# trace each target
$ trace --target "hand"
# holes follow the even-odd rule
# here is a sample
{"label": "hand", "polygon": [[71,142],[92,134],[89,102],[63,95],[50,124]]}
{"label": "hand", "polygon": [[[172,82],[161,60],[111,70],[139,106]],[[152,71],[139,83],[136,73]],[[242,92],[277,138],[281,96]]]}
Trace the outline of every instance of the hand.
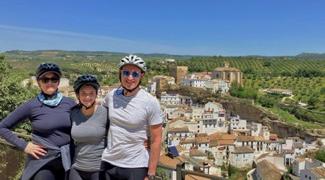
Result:
{"label": "hand", "polygon": [[144,147],[148,150],[150,150],[150,140],[145,140],[144,143]]}
{"label": "hand", "polygon": [[156,179],[154,175],[149,176],[148,174],[144,179],[145,180],[152,180]]}
{"label": "hand", "polygon": [[41,145],[34,144],[31,142],[29,142],[24,150],[24,152],[32,156],[37,159],[40,159],[40,156],[45,156],[47,152],[44,148],[45,147],[39,146]]}

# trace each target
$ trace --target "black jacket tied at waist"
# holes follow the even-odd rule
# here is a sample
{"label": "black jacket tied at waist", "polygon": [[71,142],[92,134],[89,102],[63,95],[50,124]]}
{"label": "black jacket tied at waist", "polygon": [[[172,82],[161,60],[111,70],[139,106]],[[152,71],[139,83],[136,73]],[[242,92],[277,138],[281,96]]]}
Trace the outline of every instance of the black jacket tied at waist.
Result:
{"label": "black jacket tied at waist", "polygon": [[66,172],[70,169],[71,165],[70,146],[70,144],[62,145],[64,146],[59,147],[47,141],[42,137],[32,134],[32,139],[34,143],[44,146],[47,150],[47,154],[39,159],[36,159],[30,155],[27,156],[27,158],[24,171],[23,170],[22,180],[28,180],[32,178],[35,174],[38,171],[45,165],[55,159],[61,157],[62,163],[63,166]]}

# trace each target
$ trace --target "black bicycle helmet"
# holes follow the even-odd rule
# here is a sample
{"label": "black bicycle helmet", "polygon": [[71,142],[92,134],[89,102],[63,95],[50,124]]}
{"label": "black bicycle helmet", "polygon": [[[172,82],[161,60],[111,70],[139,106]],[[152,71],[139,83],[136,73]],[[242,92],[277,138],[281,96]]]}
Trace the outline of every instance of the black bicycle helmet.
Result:
{"label": "black bicycle helmet", "polygon": [[74,85],[73,87],[76,94],[78,94],[80,89],[83,85],[90,85],[96,89],[97,92],[100,86],[100,84],[98,82],[96,77],[92,75],[88,74],[86,74],[84,75],[79,76],[75,82],[74,81]]}
{"label": "black bicycle helmet", "polygon": [[44,73],[48,72],[52,72],[56,74],[57,74],[60,78],[62,74],[60,69],[59,66],[53,63],[43,63],[39,65],[36,71],[36,78],[39,79]]}

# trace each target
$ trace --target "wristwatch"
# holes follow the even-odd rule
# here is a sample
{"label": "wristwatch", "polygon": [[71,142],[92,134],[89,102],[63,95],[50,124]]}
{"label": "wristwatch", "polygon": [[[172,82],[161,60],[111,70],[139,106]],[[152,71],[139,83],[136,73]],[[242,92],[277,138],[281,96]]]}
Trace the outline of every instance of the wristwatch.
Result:
{"label": "wristwatch", "polygon": [[148,175],[150,174],[147,175],[149,180],[155,180],[155,175]]}

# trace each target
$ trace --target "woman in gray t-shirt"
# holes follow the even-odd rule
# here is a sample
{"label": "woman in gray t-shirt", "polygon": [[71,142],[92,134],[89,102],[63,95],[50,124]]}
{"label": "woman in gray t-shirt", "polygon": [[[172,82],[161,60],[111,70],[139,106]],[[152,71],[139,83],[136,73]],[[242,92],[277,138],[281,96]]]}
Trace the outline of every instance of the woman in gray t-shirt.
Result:
{"label": "woman in gray t-shirt", "polygon": [[79,101],[79,105],[76,106],[71,112],[72,127],[71,131],[71,135],[75,145],[75,152],[73,161],[69,176],[69,180],[99,180],[100,172],[101,158],[105,145],[105,139],[107,119],[107,109],[104,107],[96,104],[96,100],[99,87],[99,83],[95,77],[91,75],[82,75],[75,81],[74,86],[74,90]]}

